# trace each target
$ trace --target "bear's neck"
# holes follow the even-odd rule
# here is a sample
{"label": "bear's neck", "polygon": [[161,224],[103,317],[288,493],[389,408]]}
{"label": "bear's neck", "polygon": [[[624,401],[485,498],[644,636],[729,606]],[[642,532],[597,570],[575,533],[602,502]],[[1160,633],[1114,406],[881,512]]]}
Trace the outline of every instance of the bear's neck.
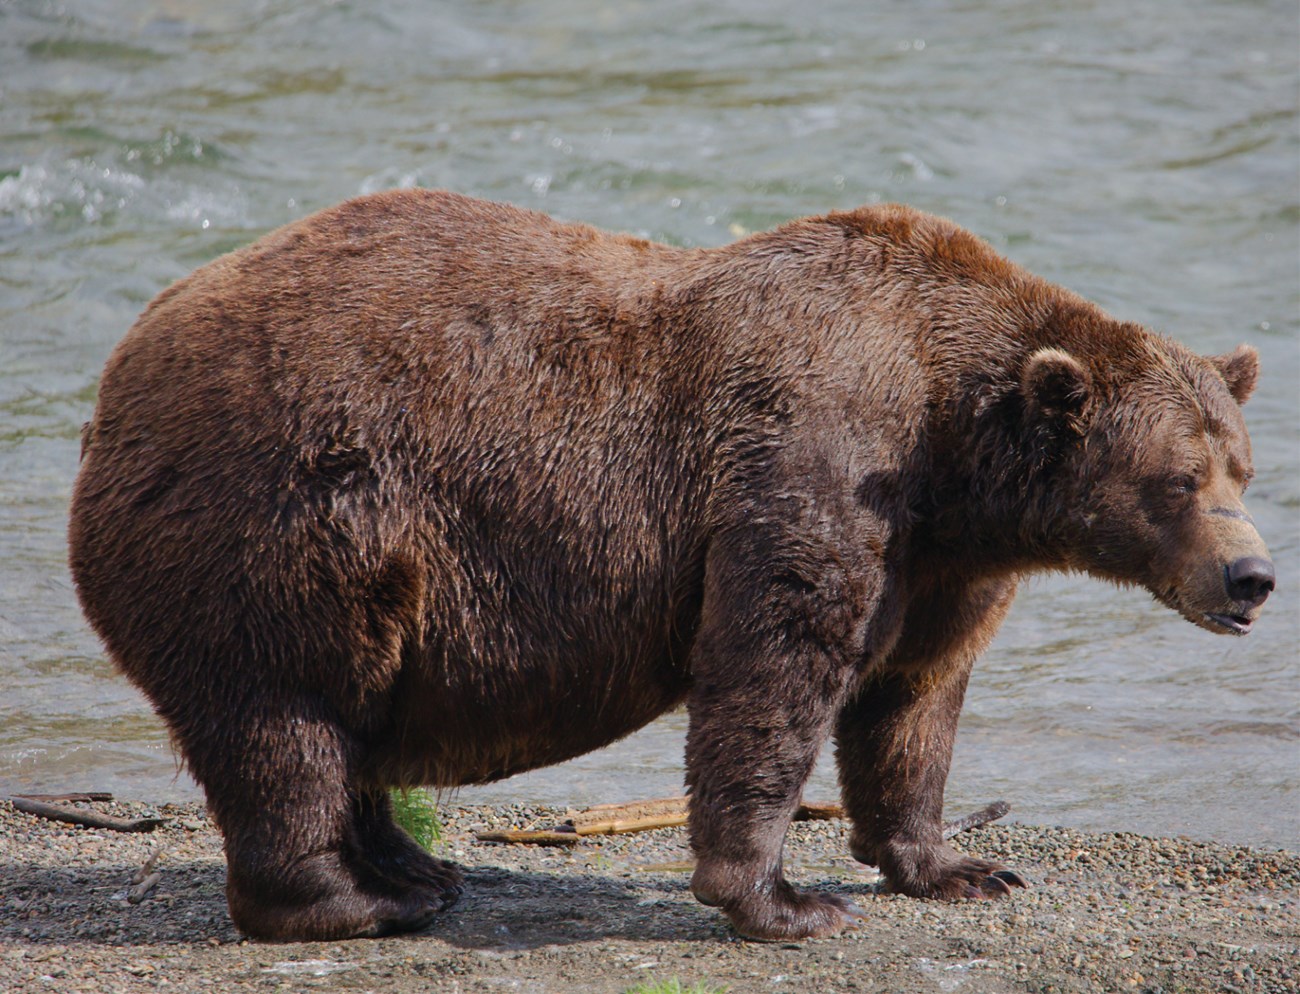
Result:
{"label": "bear's neck", "polygon": [[936,319],[916,346],[930,377],[923,478],[933,483],[917,496],[914,537],[919,548],[967,575],[1067,568],[1069,515],[1062,508],[1072,487],[1066,474],[1065,443],[1045,444],[1043,435],[1033,432],[1020,384],[1020,375],[1032,353],[1047,346],[1080,353],[1084,340],[1098,333],[1098,323],[1116,324],[1091,305],[1060,290],[1061,297],[1028,298],[1020,308],[997,311],[1002,323],[988,321],[991,308],[936,307]]}

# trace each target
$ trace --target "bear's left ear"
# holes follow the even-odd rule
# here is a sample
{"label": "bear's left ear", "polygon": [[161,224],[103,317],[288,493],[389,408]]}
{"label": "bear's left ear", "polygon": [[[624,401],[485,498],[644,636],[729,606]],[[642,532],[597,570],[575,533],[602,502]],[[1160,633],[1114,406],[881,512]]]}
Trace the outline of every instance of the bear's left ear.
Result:
{"label": "bear's left ear", "polygon": [[1021,379],[1021,389],[1028,411],[1042,419],[1080,436],[1086,431],[1092,390],[1092,381],[1088,370],[1070,354],[1058,348],[1043,348],[1033,354],[1024,368]]}
{"label": "bear's left ear", "polygon": [[1257,350],[1253,346],[1242,344],[1230,354],[1208,357],[1224,380],[1231,394],[1239,405],[1244,404],[1253,392],[1257,381],[1259,369],[1259,359]]}

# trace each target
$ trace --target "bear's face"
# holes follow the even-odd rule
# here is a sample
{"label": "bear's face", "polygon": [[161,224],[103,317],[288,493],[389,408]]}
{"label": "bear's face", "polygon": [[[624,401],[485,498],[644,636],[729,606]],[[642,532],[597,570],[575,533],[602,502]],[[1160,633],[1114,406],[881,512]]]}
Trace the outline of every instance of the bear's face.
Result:
{"label": "bear's face", "polygon": [[1243,635],[1250,631],[1275,580],[1266,548],[1244,506],[1242,498],[1252,474],[1250,444],[1240,406],[1252,391],[1258,370],[1257,353],[1244,346],[1228,356],[1201,358],[1164,344],[1126,376],[1121,372],[1100,388],[1081,364],[1053,349],[1033,357],[1024,378],[1042,417],[1055,417],[1068,425],[1075,436],[1064,477],[1078,489],[1067,498],[1072,506],[1068,565],[1123,584],[1139,584],[1191,622],[1216,633]]}

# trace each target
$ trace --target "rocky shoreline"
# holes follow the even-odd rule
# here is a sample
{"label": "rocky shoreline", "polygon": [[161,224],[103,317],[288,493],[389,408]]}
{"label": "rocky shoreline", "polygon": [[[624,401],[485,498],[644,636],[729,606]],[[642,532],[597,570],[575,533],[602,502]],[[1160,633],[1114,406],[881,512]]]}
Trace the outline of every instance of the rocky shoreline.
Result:
{"label": "rocky shoreline", "polygon": [[[1032,888],[1003,901],[942,904],[878,893],[877,875],[847,857],[843,821],[796,823],[786,845],[786,872],[794,883],[848,894],[866,912],[863,924],[829,940],[760,944],[739,939],[717,911],[698,905],[688,890],[690,856],[683,828],[587,839],[569,849],[475,842],[478,829],[545,827],[562,819],[559,808],[443,806],[443,854],[466,866],[468,889],[460,903],[421,934],[377,940],[273,945],[243,941],[226,915],[221,841],[200,805],[98,804],[95,809],[120,816],[166,818],[156,832],[132,834],[68,826],[24,814],[0,801],[0,990],[58,992],[340,990],[621,994],[638,984],[677,979],[686,987],[770,994],[862,992],[1285,992],[1300,988],[1300,853],[1017,825],[983,827],[954,839],[957,846],[1008,863],[1029,878]],[[136,904],[128,899],[139,869],[154,854],[157,883]]]}

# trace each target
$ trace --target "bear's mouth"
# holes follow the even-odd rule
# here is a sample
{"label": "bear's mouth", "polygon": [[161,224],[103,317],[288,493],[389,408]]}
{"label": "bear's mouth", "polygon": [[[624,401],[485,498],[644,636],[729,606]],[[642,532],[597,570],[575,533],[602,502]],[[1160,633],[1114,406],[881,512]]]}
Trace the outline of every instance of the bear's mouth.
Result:
{"label": "bear's mouth", "polygon": [[1242,615],[1234,615],[1218,613],[1207,613],[1203,617],[1211,623],[1236,635],[1245,635],[1252,631],[1254,620]]}

